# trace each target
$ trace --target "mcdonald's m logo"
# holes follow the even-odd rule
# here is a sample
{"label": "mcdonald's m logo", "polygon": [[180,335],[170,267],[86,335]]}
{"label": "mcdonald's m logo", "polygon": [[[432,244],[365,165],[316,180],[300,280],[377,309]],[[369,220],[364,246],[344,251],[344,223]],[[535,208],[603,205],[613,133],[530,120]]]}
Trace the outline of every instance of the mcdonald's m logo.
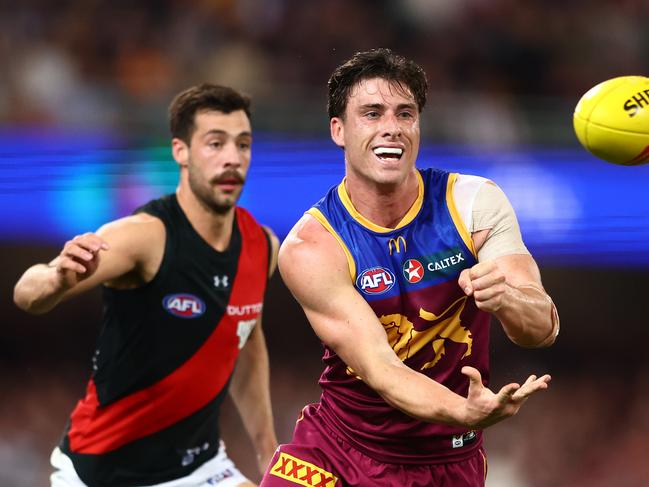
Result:
{"label": "mcdonald's m logo", "polygon": [[391,238],[388,243],[389,250],[389,254],[392,255],[393,251],[393,245],[396,252],[396,253],[400,253],[401,251],[401,244],[403,244],[403,251],[405,252],[407,249],[407,244],[405,238],[402,236],[400,236],[395,239]]}

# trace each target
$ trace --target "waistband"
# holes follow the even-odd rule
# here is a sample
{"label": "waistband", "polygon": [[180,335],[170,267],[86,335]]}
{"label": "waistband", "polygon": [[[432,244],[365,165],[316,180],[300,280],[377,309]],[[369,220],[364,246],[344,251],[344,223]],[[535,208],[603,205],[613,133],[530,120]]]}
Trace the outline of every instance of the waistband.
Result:
{"label": "waistband", "polygon": [[304,414],[317,416],[328,430],[337,437],[365,455],[378,461],[386,463],[419,465],[424,464],[438,464],[464,461],[472,457],[482,445],[482,431],[469,431],[455,435],[441,435],[428,438],[425,445],[415,439],[412,443],[408,442],[408,446],[392,447],[381,441],[359,441],[358,436],[347,430],[338,418],[321,403],[305,408]]}

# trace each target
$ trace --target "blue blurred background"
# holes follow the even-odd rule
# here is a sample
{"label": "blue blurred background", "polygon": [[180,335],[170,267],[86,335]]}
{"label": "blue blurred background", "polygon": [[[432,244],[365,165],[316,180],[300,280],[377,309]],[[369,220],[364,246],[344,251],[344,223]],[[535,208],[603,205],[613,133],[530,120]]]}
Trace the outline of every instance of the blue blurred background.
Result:
{"label": "blue blurred background", "polygon": [[[536,147],[486,149],[426,143],[421,148],[418,165],[483,176],[494,180],[505,190],[516,209],[526,243],[540,264],[600,267],[649,267],[649,202],[643,189],[649,187],[649,166],[631,168],[602,163],[580,149]],[[124,216],[149,199],[174,191],[178,181],[178,170],[167,145],[151,145],[125,141],[116,133],[81,133],[44,130],[8,130],[0,135],[0,239],[4,242],[28,242],[57,245],[73,235],[96,229],[103,223]],[[300,215],[343,177],[342,152],[324,135],[309,138],[281,133],[258,132],[255,137],[253,167],[240,202],[283,238]]]}
{"label": "blue blurred background", "polygon": [[[2,267],[0,310],[0,486],[47,486],[48,456],[87,380],[101,312],[100,296],[96,291],[66,303],[43,318],[19,312],[11,302],[12,285],[30,264],[52,260],[66,239],[128,214],[142,203],[175,189],[178,171],[170,155],[165,109],[176,91],[203,81],[229,84],[253,95],[253,164],[241,202],[282,238],[303,212],[343,176],[342,152],[329,140],[326,111],[326,81],[332,69],[358,50],[383,46],[413,58],[427,70],[431,89],[422,121],[423,144],[418,164],[489,177],[505,190],[517,212],[526,243],[541,266],[545,286],[556,301],[563,321],[558,344],[547,350],[522,350],[509,343],[495,321],[493,325],[493,385],[521,379],[529,373],[550,372],[554,378],[551,389],[529,401],[518,416],[487,431],[490,487],[609,486],[649,486],[649,360],[645,351],[649,340],[649,166],[618,167],[596,159],[579,147],[571,126],[572,109],[581,95],[594,84],[617,75],[649,74],[649,3],[643,0],[431,0],[359,1],[250,0],[78,1],[55,2],[28,0],[17,4],[0,0],[0,252]],[[271,359],[271,383],[279,440],[288,441],[298,412],[306,402],[317,400],[321,347],[278,275],[271,280],[264,320]],[[253,452],[231,404],[226,405],[222,424],[231,455],[244,472],[257,481]]]}

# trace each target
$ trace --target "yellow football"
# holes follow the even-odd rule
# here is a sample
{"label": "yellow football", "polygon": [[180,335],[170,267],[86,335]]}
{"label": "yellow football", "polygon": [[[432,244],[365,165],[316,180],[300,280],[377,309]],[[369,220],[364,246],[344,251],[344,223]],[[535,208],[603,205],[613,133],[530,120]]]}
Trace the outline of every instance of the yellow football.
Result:
{"label": "yellow football", "polygon": [[641,76],[622,76],[605,81],[593,87],[583,95],[576,106],[573,118],[573,124],[578,139],[582,146],[594,155],[609,162],[624,165],[637,165],[649,162],[649,78]]}

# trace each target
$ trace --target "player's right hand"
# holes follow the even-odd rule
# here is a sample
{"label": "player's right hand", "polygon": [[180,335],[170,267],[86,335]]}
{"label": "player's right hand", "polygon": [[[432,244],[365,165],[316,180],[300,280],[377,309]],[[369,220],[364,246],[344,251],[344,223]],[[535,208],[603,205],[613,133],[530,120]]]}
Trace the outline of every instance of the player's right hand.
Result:
{"label": "player's right hand", "polygon": [[98,266],[100,257],[100,251],[109,249],[108,243],[96,234],[92,233],[85,233],[85,234],[77,236],[65,243],[64,247],[59,255],[52,264],[55,268],[60,279],[60,283],[63,288],[71,288],[80,281],[89,277],[95,272]]}
{"label": "player's right hand", "polygon": [[535,392],[546,389],[551,379],[550,375],[544,375],[540,377],[530,375],[523,385],[513,383],[503,386],[497,394],[483,385],[480,372],[472,367],[466,366],[460,371],[469,378],[469,390],[466,402],[467,425],[476,429],[483,429],[516,414],[525,401]]}

